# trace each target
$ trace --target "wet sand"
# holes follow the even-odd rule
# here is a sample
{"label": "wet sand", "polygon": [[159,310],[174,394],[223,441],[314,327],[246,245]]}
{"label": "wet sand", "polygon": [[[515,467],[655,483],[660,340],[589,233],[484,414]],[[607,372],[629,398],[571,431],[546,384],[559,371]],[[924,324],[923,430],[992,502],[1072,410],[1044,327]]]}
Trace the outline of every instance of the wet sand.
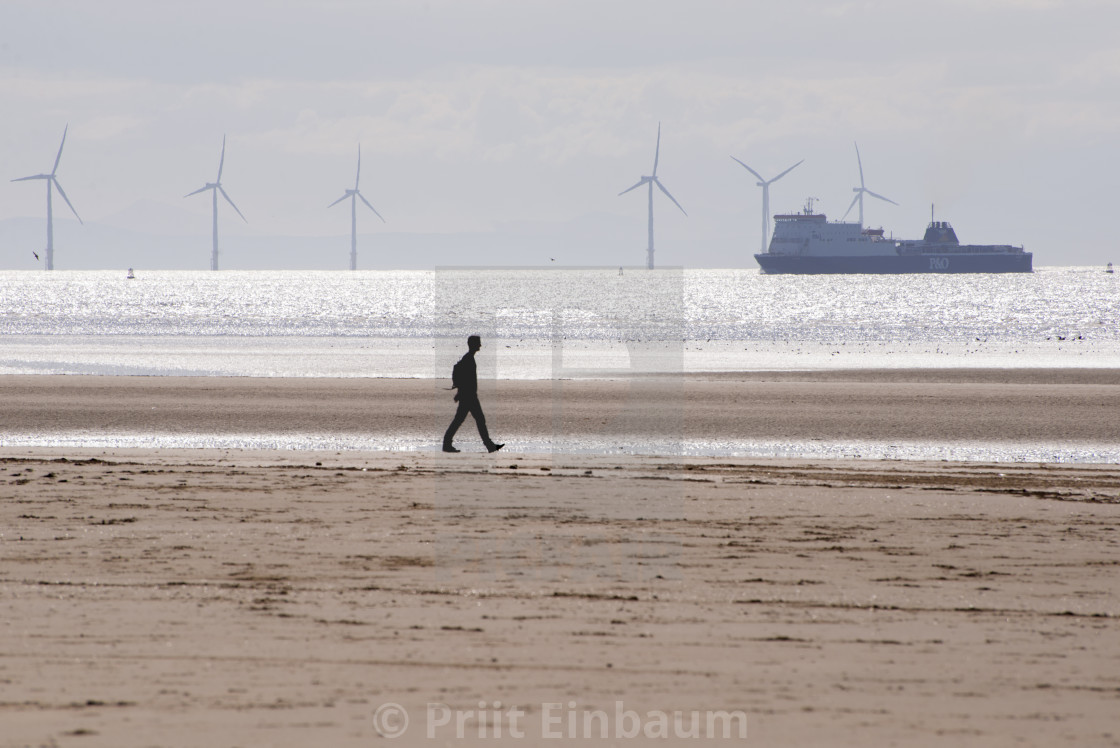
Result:
{"label": "wet sand", "polygon": [[[715,734],[743,714],[750,745],[1120,745],[1120,470],[1114,465],[997,464],[485,454],[3,448],[0,464],[0,746],[547,745],[608,730],[602,745],[680,745],[672,732],[715,713]],[[1,430],[89,427],[117,412],[123,429],[301,427],[309,416],[342,427],[420,427],[411,420],[450,416],[431,382],[203,380],[134,380],[30,377],[0,381],[6,404]],[[875,433],[919,421],[949,438],[968,421],[952,405],[964,393],[1001,423],[1025,430],[1040,416],[995,406],[1006,386],[974,376],[961,381],[861,381],[899,399],[878,427],[853,409],[818,415],[817,433]],[[730,431],[778,417],[751,413],[769,400],[764,385],[800,388],[795,399],[844,382],[744,375],[641,387],[683,386],[692,420]],[[1017,381],[1063,439],[1115,437],[1095,398],[1115,395],[1111,381],[1039,381]],[[554,421],[551,408],[511,407],[520,390],[500,382],[487,409],[521,428]],[[603,406],[566,404],[561,425],[569,431],[667,421],[603,417]],[[787,423],[809,429],[813,413],[794,404]],[[949,389],[955,397],[925,400],[909,385]],[[573,382],[558,387],[586,387],[610,403],[604,383]],[[395,704],[410,718],[403,737],[387,739],[402,723]],[[372,405],[350,395],[382,392]]]}
{"label": "wet sand", "polygon": [[[697,375],[680,378],[636,378],[628,380],[482,381],[482,402],[496,439],[512,441],[554,435],[576,441],[586,438],[662,435],[668,438],[730,440],[802,439],[1028,442],[1117,444],[1120,440],[1120,371],[1091,370],[901,370]],[[0,376],[0,434],[131,433],[158,434],[285,434],[364,435],[437,439],[455,412],[448,381],[390,379],[293,379],[57,376]],[[468,420],[462,438],[477,445],[477,436]]]}

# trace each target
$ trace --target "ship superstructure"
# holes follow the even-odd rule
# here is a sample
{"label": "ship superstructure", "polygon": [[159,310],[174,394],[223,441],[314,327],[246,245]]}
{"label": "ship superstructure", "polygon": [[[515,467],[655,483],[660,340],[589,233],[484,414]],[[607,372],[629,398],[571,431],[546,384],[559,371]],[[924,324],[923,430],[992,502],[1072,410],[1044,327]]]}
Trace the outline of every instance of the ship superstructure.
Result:
{"label": "ship superstructure", "polygon": [[764,274],[825,274],[980,273],[1032,272],[1033,255],[1022,248],[1009,245],[961,245],[951,225],[944,221],[931,221],[922,240],[899,240],[886,236],[882,229],[866,229],[859,223],[828,221],[826,215],[814,212],[811,199],[801,213],[775,215],[774,232],[767,252],[754,255]]}

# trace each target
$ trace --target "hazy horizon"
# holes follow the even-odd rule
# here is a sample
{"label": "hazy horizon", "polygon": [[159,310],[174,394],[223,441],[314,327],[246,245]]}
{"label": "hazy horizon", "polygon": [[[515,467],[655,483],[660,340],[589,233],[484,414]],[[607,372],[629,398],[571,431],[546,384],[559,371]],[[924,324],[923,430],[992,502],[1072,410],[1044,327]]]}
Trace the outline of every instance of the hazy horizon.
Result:
{"label": "hazy horizon", "polygon": [[[1120,161],[1120,52],[1112,38],[1120,8],[1102,0],[897,3],[795,0],[781,5],[713,0],[684,5],[666,2],[389,1],[144,3],[137,0],[7,0],[0,8],[0,90],[8,116],[0,120],[0,268],[35,268],[47,240],[43,184],[8,181],[50,171],[65,126],[70,128],[57,175],[86,226],[78,226],[61,200],[55,200],[56,268],[118,267],[121,251],[199,270],[209,266],[210,200],[186,194],[215,179],[223,135],[228,138],[222,184],[249,221],[245,225],[225,202],[219,207],[224,267],[278,267],[265,237],[281,237],[293,247],[317,246],[316,267],[344,269],[348,264],[350,217],[346,206],[326,207],[353,183],[358,144],[362,149],[361,191],[387,221],[359,212],[359,268],[385,268],[437,264],[603,264],[642,265],[646,255],[646,201],[635,194],[617,195],[651,170],[658,123],[663,127],[658,174],[689,213],[685,218],[667,200],[656,205],[657,264],[691,267],[753,267],[760,236],[761,190],[733,156],[769,178],[801,159],[805,162],[770,188],[771,213],[797,211],[810,195],[831,220],[844,215],[859,179],[853,142],[859,142],[867,188],[900,204],[866,201],[866,223],[899,237],[920,237],[934,202],[938,219],[952,222],[963,242],[1023,244],[1039,266],[1102,264],[1120,259],[1109,221]],[[163,236],[177,240],[146,251],[143,244]]]}

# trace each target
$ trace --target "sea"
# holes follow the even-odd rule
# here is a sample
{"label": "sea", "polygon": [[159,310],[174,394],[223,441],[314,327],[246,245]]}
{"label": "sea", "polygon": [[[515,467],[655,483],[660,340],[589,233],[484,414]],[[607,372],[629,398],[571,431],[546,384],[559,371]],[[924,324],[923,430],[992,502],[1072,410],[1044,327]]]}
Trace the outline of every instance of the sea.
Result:
{"label": "sea", "polygon": [[[813,371],[864,368],[1120,368],[1120,277],[1096,267],[1043,267],[1030,274],[781,276],[755,270],[613,267],[453,267],[416,271],[139,271],[131,279],[122,271],[0,271],[0,374],[279,377],[376,377],[445,378],[471,333],[486,340],[479,375],[503,379],[627,378],[637,375],[745,371]],[[1101,462],[1120,462],[1120,445],[757,444],[747,438],[734,444],[636,444],[631,451],[682,451],[690,454]],[[118,434],[0,435],[0,445],[126,446],[230,446],[215,434],[195,444],[184,437]],[[323,447],[321,437],[274,439],[260,435],[232,446],[293,448]],[[345,449],[430,448],[428,443],[357,441],[326,445]],[[540,443],[526,448],[585,450],[587,446]]]}

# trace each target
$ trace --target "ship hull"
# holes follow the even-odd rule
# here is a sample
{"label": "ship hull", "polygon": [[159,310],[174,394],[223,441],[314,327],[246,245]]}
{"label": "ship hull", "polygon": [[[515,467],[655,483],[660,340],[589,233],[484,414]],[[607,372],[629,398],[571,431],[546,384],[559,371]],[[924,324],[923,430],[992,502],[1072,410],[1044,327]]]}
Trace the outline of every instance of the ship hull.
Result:
{"label": "ship hull", "polygon": [[754,256],[764,274],[906,274],[929,273],[948,274],[971,273],[1032,273],[1032,252],[1003,255],[932,254],[881,256],[816,256],[763,253]]}

